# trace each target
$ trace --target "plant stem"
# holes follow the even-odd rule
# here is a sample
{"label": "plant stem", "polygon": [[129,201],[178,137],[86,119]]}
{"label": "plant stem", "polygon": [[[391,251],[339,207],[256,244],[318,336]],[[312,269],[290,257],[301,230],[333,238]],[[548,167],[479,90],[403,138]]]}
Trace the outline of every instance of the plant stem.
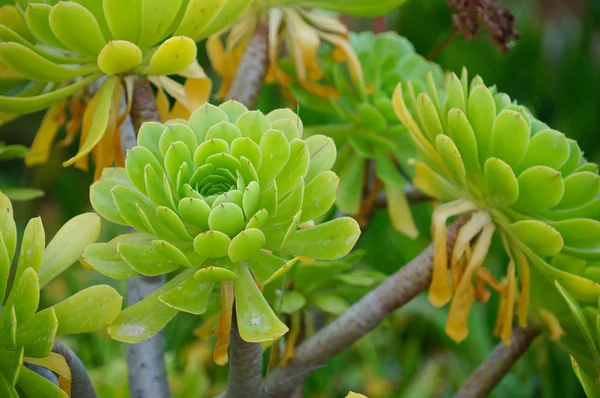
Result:
{"label": "plant stem", "polygon": [[247,46],[238,68],[230,89],[226,96],[226,100],[233,99],[243,104],[250,109],[254,108],[258,99],[261,90],[264,84],[264,80],[267,73],[268,61],[268,28],[265,23],[259,22],[255,31]]}
{"label": "plant stem", "polygon": [[[342,352],[365,335],[374,329],[394,311],[402,306],[427,289],[431,281],[433,265],[433,245],[431,245],[419,255],[392,275],[383,283],[370,292],[333,322],[326,326],[297,348],[295,357],[291,360],[287,366],[276,368],[265,380],[262,398],[278,398],[289,397],[296,387],[315,370],[323,365],[332,358]],[[456,222],[448,228],[448,250],[452,250],[460,224]]]}
{"label": "plant stem", "polygon": [[[165,344],[163,330],[153,337],[141,343],[127,345],[127,358],[129,377],[129,390],[132,398],[169,398],[170,394],[164,358]],[[148,121],[160,121],[159,115],[152,89],[147,78],[139,76],[135,79],[130,114],[131,118],[126,119],[121,127],[121,133],[122,149],[125,155],[132,144],[132,134],[134,138],[142,123]],[[145,276],[139,276],[127,280],[127,304],[130,306],[140,301],[160,287],[164,282],[164,276],[149,277]]]}
{"label": "plant stem", "polygon": [[425,58],[429,61],[430,61],[436,58],[443,49],[445,48],[457,37],[458,33],[456,30],[453,30],[451,34],[439,45]]}
{"label": "plant stem", "polygon": [[[238,331],[236,315],[234,313],[231,330],[231,340],[229,350],[229,376],[227,390],[219,397],[228,398],[234,398],[238,397],[253,398],[258,397],[260,393],[262,380],[262,346],[258,343],[248,343],[241,338]],[[268,29],[265,23],[259,22],[255,31],[247,46],[233,81],[226,98],[228,100],[235,99],[250,109],[255,106],[264,83],[268,65]]]}
{"label": "plant stem", "polygon": [[228,384],[226,392],[220,396],[223,398],[236,398],[240,397],[249,398],[256,398],[260,395],[262,379],[262,347],[260,344],[248,343],[240,337],[238,329],[236,316],[233,316],[231,330],[229,369]]}
{"label": "plant stem", "polygon": [[[435,199],[424,193],[413,186],[406,186],[403,190],[409,204],[417,204],[434,200]],[[380,193],[376,200],[374,204],[374,209],[383,208],[387,208],[387,198],[385,193]]]}
{"label": "plant stem", "polygon": [[98,398],[89,376],[82,362],[73,351],[59,341],[55,341],[52,351],[64,357],[71,371],[71,397],[76,398]]}
{"label": "plant stem", "polygon": [[455,395],[456,398],[484,397],[488,395],[509,371],[520,357],[525,353],[537,336],[541,334],[540,329],[529,327],[517,327],[513,329],[511,337],[511,344],[507,345],[502,342],[499,343],[491,354],[470,376]]}

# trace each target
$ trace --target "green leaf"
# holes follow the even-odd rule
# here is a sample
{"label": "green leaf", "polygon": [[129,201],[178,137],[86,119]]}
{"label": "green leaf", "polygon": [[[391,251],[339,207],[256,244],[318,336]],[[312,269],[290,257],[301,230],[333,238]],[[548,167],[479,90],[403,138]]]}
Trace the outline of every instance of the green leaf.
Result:
{"label": "green leaf", "polygon": [[600,177],[595,173],[586,171],[569,174],[564,180],[564,195],[556,207],[556,209],[569,209],[584,205],[596,198],[600,190]]}
{"label": "green leaf", "polygon": [[130,344],[138,343],[148,339],[157,334],[177,314],[177,310],[164,305],[159,299],[160,296],[175,287],[195,272],[195,269],[186,269],[147,297],[135,304],[121,311],[117,318],[108,328],[108,333],[113,339]]}
{"label": "green leaf", "polygon": [[186,312],[197,315],[203,314],[207,308],[209,299],[215,282],[200,282],[196,279],[194,274],[189,274],[187,278],[176,286],[162,294],[157,298],[164,304],[176,310]]}
{"label": "green leaf", "polygon": [[218,108],[223,111],[224,111],[228,118],[229,122],[236,123],[239,117],[248,111],[248,110],[244,105],[237,101],[233,100],[223,102]]}
{"label": "green leaf", "polygon": [[23,45],[13,42],[4,42],[0,44],[0,61],[7,67],[18,74],[35,81],[58,82],[71,80],[84,75],[97,71],[97,66],[88,64],[77,67],[68,67],[52,62],[39,54]]}
{"label": "green leaf", "polygon": [[91,332],[102,329],[111,324],[117,317],[121,309],[122,302],[122,298],[115,289],[107,285],[97,285],[85,289],[51,307],[55,312],[59,323],[57,333],[58,335],[62,335]]}
{"label": "green leaf", "polygon": [[138,245],[126,243],[119,243],[117,246],[117,250],[122,259],[135,271],[143,275],[150,276],[154,276],[166,274],[174,270],[179,268],[181,264],[174,263],[160,254],[152,245]]}
{"label": "green leaf", "polygon": [[229,247],[231,240],[227,235],[221,232],[212,230],[199,234],[193,241],[194,249],[200,256],[210,258],[217,258],[227,256]]}
{"label": "green leaf", "polygon": [[13,286],[9,295],[4,305],[7,308],[14,308],[17,319],[17,324],[23,324],[33,316],[37,310],[40,298],[39,279],[37,274],[33,268],[30,267],[25,269]]}
{"label": "green leaf", "polygon": [[232,262],[240,262],[245,260],[257,253],[264,245],[266,241],[264,233],[260,230],[251,228],[240,232],[238,235],[233,238],[228,250],[228,255]]}
{"label": "green leaf", "polygon": [[115,203],[112,193],[112,189],[118,186],[122,186],[120,182],[113,179],[103,178],[93,183],[90,189],[90,201],[95,211],[99,213],[104,218],[111,222],[122,225],[128,225],[128,222],[123,219],[120,212]]}
{"label": "green leaf", "polygon": [[29,188],[2,188],[1,190],[11,201],[16,202],[25,202],[37,199],[45,195],[44,191],[39,189]]}
{"label": "green leaf", "polygon": [[[468,118],[476,138],[478,156],[480,162],[484,162],[490,155],[491,151],[492,129],[496,115],[496,107],[493,96],[488,88],[483,85],[479,85],[471,90],[468,101]],[[461,152],[464,156],[466,155]]]}
{"label": "green leaf", "polygon": [[275,130],[268,130],[262,137],[259,145],[263,156],[261,165],[258,170],[258,174],[261,187],[267,187],[280,173],[284,168],[290,158],[290,146],[285,136],[281,131]]}
{"label": "green leaf", "polygon": [[560,202],[564,193],[564,182],[559,172],[546,166],[534,166],[521,173],[518,178],[519,186],[519,198],[515,205],[516,208],[535,214],[553,207]]}
{"label": "green leaf", "polygon": [[362,195],[362,189],[364,181],[364,159],[357,156],[352,157],[354,158],[350,158],[339,175],[340,180],[338,193],[336,203],[343,212],[352,215],[357,214],[360,208],[360,203]]}
{"label": "green leaf", "polygon": [[585,393],[588,398],[596,398],[600,397],[600,389],[594,379],[585,373],[578,364],[572,356],[570,356],[573,369],[584,390]]}
{"label": "green leaf", "polygon": [[188,124],[195,133],[198,143],[204,142],[208,129],[219,122],[228,121],[228,117],[225,112],[214,105],[206,103],[191,114]]}
{"label": "green leaf", "polygon": [[97,79],[103,74],[96,73],[67,86],[38,95],[18,97],[12,96],[0,96],[0,108],[5,112],[9,112],[19,114],[31,113],[42,110],[63,99],[68,97]]}
{"label": "green leaf", "polygon": [[532,250],[541,256],[554,256],[563,248],[563,239],[558,231],[548,224],[537,220],[524,220],[513,223],[510,226],[511,231],[516,234],[516,236]]}
{"label": "green leaf", "polygon": [[[6,271],[12,262],[16,247],[17,240],[16,227],[13,217],[13,211],[11,202],[5,195],[0,192],[0,236],[7,254],[0,257],[0,282],[3,276],[2,274],[5,270],[2,264],[6,263]],[[4,289],[0,287],[0,297],[3,297]]]}
{"label": "green leaf", "polygon": [[238,279],[234,280],[236,315],[237,315],[238,329],[241,337],[244,341],[257,343],[277,340],[290,329],[278,319],[258,288],[248,269],[245,265],[238,265],[237,268]]}
{"label": "green leaf", "polygon": [[50,27],[55,36],[68,48],[76,53],[93,56],[98,55],[106,43],[106,41],[94,16],[86,7],[74,2],[60,2],[52,8],[49,15]]}
{"label": "green leaf", "polygon": [[33,371],[25,367],[22,367],[19,376],[17,384],[20,389],[25,393],[27,397],[46,398],[68,398],[68,395],[51,381],[39,375]]}
{"label": "green leaf", "polygon": [[16,159],[23,158],[30,152],[29,148],[21,145],[10,145],[6,146],[2,143],[0,143],[0,161],[4,161]]}
{"label": "green leaf", "polygon": [[304,197],[302,205],[302,216],[300,222],[304,222],[315,219],[320,216],[328,212],[335,202],[336,196],[340,181],[337,175],[331,171],[325,171],[318,175],[307,184],[304,190]]}
{"label": "green leaf", "polygon": [[85,247],[82,257],[82,260],[102,274],[114,279],[127,279],[139,275],[139,273],[130,267],[119,254],[116,244],[106,243],[95,243]]}
{"label": "green leaf", "polygon": [[18,394],[14,387],[6,380],[5,376],[1,373],[0,374],[0,396],[8,398],[19,398]]}
{"label": "green leaf", "polygon": [[[272,127],[271,123],[267,117],[259,111],[250,111],[244,113],[236,119],[236,124],[241,131],[243,136],[251,139],[254,143],[259,144],[263,134]],[[255,164],[256,168],[260,167],[260,164]],[[232,155],[233,151],[233,145],[232,148]]]}
{"label": "green leaf", "polygon": [[16,349],[16,340],[17,320],[16,313],[14,307],[8,307],[4,306],[3,310],[0,314],[0,348],[4,348],[12,350]]}
{"label": "green leaf", "polygon": [[520,113],[512,110],[503,110],[496,118],[492,127],[491,146],[491,151],[492,155],[501,159],[514,168],[518,166],[524,157],[528,149],[530,130],[528,124]]}
{"label": "green leaf", "polygon": [[299,139],[295,139],[290,142],[290,155],[287,163],[276,178],[278,193],[282,198],[284,196],[294,188],[299,178],[301,178],[305,176],[309,168],[310,156],[308,146],[304,140]]}
{"label": "green leaf", "polygon": [[284,313],[289,314],[295,313],[305,307],[307,301],[305,297],[298,291],[293,290],[284,292],[280,310]]}
{"label": "green leaf", "polygon": [[341,297],[337,295],[328,293],[321,293],[316,295],[311,299],[316,307],[325,312],[335,315],[340,315],[346,311],[349,307],[348,303]]}
{"label": "green leaf", "polygon": [[40,289],[44,287],[57,276],[81,257],[84,247],[96,241],[100,232],[100,219],[96,213],[85,213],[71,219],[65,224],[61,228],[50,242],[44,252],[39,274],[40,280]]}
{"label": "green leaf", "polygon": [[[20,370],[23,365],[24,351],[24,347],[20,347],[15,350],[9,350],[0,348],[0,357],[3,359],[0,362],[0,378],[4,377],[4,379],[11,387],[15,385],[17,381]],[[0,386],[0,393],[2,392],[2,388]]]}
{"label": "green leaf", "polygon": [[342,217],[313,227],[297,231],[288,241],[282,250],[292,255],[320,259],[326,259],[330,260],[339,258],[347,254],[352,248],[360,236],[360,229],[357,222],[353,219],[348,217]]}
{"label": "green leaf", "polygon": [[45,233],[42,222],[40,217],[30,219],[26,227],[23,236],[16,270],[14,280],[18,281],[20,277],[27,267],[31,267],[35,273],[39,272],[45,247]]}
{"label": "green leaf", "polygon": [[557,281],[555,281],[555,285],[559,292],[565,300],[573,317],[573,318],[579,329],[593,359],[596,369],[600,369],[600,353],[598,352],[598,348],[595,342],[595,338],[592,333],[579,304],[575,300],[565,288]]}
{"label": "green leaf", "polygon": [[564,134],[555,130],[546,129],[540,131],[531,138],[525,156],[519,165],[519,170],[523,170],[532,166],[541,165],[550,167],[556,170],[560,170],[569,158],[570,152],[569,144]]}
{"label": "green leaf", "polygon": [[18,346],[25,346],[25,357],[43,358],[49,355],[53,346],[58,327],[58,321],[54,309],[49,308],[35,314],[26,322],[17,328],[16,342]]}
{"label": "green leaf", "polygon": [[488,202],[493,206],[500,207],[509,206],[518,200],[519,194],[519,186],[518,181],[511,167],[499,158],[492,157],[487,159],[484,165],[484,172]]}
{"label": "green leaf", "polygon": [[305,176],[305,182],[308,183],[315,177],[323,172],[331,169],[335,162],[337,154],[337,150],[334,141],[329,137],[322,135],[314,135],[306,139],[310,155],[310,162],[308,170]]}

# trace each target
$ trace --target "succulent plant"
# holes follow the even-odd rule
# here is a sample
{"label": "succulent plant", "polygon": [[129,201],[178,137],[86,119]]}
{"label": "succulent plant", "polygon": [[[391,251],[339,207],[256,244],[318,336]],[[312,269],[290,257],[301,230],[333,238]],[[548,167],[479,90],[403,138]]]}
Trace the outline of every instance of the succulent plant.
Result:
{"label": "succulent plant", "polygon": [[[0,397],[16,397],[24,395],[31,397],[68,397],[70,371],[62,356],[52,353],[55,336],[89,332],[101,329],[114,322],[121,308],[122,298],[111,286],[101,285],[87,288],[57,304],[38,312],[40,290],[80,257],[84,246],[97,240],[100,228],[100,219],[95,213],[87,213],[76,217],[67,222],[46,247],[44,228],[39,217],[30,220],[24,232],[11,288],[9,288],[9,276],[17,245],[17,238],[11,203],[5,195],[0,192],[0,297],[2,301],[0,308]],[[26,367],[24,362],[47,367],[60,375],[60,388]]]}
{"label": "succulent plant", "polygon": [[[192,111],[205,102],[210,90],[210,83],[196,60],[196,42],[224,28],[242,14],[251,0],[231,0],[207,2],[203,0],[173,1],[146,0],[134,2],[93,0],[89,1],[59,1],[45,2],[17,0],[15,5],[2,6],[0,14],[0,70],[4,70],[1,86],[5,95],[0,96],[1,120],[6,120],[14,116],[50,108],[33,143],[33,153],[26,159],[29,165],[45,162],[52,142],[60,127],[66,120],[66,109],[70,109],[71,122],[67,126],[67,143],[71,142],[81,124],[82,137],[78,154],[65,162],[66,166],[75,164],[81,168],[87,168],[87,156],[94,148],[99,171],[121,157],[119,146],[119,127],[125,116],[119,108],[122,97],[126,92],[130,107],[134,74],[147,75],[159,90],[159,102],[164,113],[165,91],[175,98],[174,112],[181,116],[182,110]],[[106,76],[88,104],[84,95],[84,88],[104,76]],[[174,74],[189,78],[185,86],[165,76]]]}
{"label": "succulent plant", "polygon": [[[512,102],[507,95],[485,85],[480,77],[475,77],[469,85],[465,69],[461,78],[452,73],[447,76],[444,90],[438,91],[431,75],[424,93],[412,85],[398,85],[393,100],[395,110],[403,124],[408,127],[420,158],[413,163],[417,173],[413,184],[426,193],[445,202],[434,210],[432,227],[435,249],[433,277],[429,291],[429,299],[435,306],[442,306],[452,300],[446,330],[453,339],[460,342],[468,335],[467,318],[474,299],[486,301],[490,294],[486,289],[486,284],[502,294],[495,332],[509,343],[514,316],[522,326],[528,323],[528,315],[536,322],[545,320],[556,327],[553,303],[544,293],[556,281],[577,300],[596,303],[600,293],[600,286],[585,269],[577,271],[574,259],[598,259],[600,252],[599,192],[600,182],[597,165],[586,161],[577,143],[533,117],[527,109]],[[504,280],[497,281],[483,264],[494,234],[500,237],[509,261]],[[463,214],[466,222],[461,228],[450,258],[446,254],[446,223],[449,218]],[[408,111],[407,104],[415,111]]]}
{"label": "succulent plant", "polygon": [[179,311],[203,314],[215,283],[221,284],[221,317],[219,331],[221,338],[228,338],[234,298],[240,335],[245,341],[256,342],[275,340],[289,329],[277,318],[261,294],[260,288],[288,272],[300,256],[318,259],[336,259],[348,253],[360,235],[359,225],[351,218],[340,218],[318,225],[312,221],[327,212],[334,202],[338,184],[338,177],[329,170],[335,160],[336,150],[332,140],[324,135],[301,140],[302,122],[290,109],[280,109],[264,115],[258,111],[248,111],[241,103],[229,101],[217,107],[207,103],[193,113],[188,122],[177,121],[164,125],[153,122],[143,124],[138,134],[138,144],[127,155],[125,168],[106,168],[101,179],[91,186],[90,198],[95,210],[109,221],[133,227],[141,232],[119,236],[110,242],[90,245],[84,251],[83,260],[103,274],[120,279],[140,275],[159,275],[182,269],[180,273],[147,298],[124,310],[108,331],[114,339],[131,343],[142,341],[156,334]]}
{"label": "succulent plant", "polygon": [[[414,151],[405,127],[399,121],[394,112],[391,99],[397,82],[411,80],[414,85],[425,86],[428,72],[433,72],[435,81],[442,81],[442,72],[439,66],[426,60],[415,52],[413,45],[405,38],[393,33],[379,34],[365,33],[352,34],[350,42],[360,61],[363,77],[359,80],[353,79],[347,68],[335,61],[336,50],[332,49],[324,64],[324,78],[317,84],[334,89],[328,93],[297,83],[292,86],[292,91],[300,105],[326,115],[335,115],[338,122],[333,128],[331,124],[306,127],[306,134],[325,133],[333,137],[340,153],[333,169],[340,175],[340,189],[337,201],[338,207],[346,213],[355,216],[361,224],[367,221],[371,206],[381,189],[385,191],[392,224],[399,231],[412,238],[418,235],[403,189],[407,182],[397,166],[402,165],[406,169],[405,159],[413,155]],[[365,198],[363,192],[367,179],[376,178],[375,188]],[[368,176],[368,162],[375,162],[375,176]]]}

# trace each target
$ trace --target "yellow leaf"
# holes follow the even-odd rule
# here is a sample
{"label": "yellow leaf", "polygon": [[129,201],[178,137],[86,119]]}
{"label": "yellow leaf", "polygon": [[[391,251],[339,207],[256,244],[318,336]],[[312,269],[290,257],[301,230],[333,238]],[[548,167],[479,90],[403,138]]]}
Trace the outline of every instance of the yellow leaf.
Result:
{"label": "yellow leaf", "polygon": [[66,100],[61,101],[56,103],[49,108],[44,117],[35,137],[31,148],[31,152],[26,157],[25,162],[28,167],[39,164],[44,163],[48,160],[50,148],[55,137],[61,125],[63,125],[65,121],[65,110]]}
{"label": "yellow leaf", "polygon": [[35,358],[25,357],[24,361],[28,363],[44,367],[59,375],[59,387],[68,394],[69,398],[71,395],[71,382],[72,378],[71,371],[64,357],[56,353],[52,353],[44,358]]}
{"label": "yellow leaf", "polygon": [[57,145],[60,147],[65,147],[71,144],[75,138],[76,134],[80,127],[82,122],[83,116],[86,106],[84,97],[85,91],[83,90],[79,90],[70,98],[69,105],[69,109],[70,119],[67,123],[65,127],[66,132],[66,136],[63,140],[59,141]]}
{"label": "yellow leaf", "polygon": [[217,327],[218,339],[214,351],[213,358],[215,363],[222,366],[228,363],[228,350],[230,339],[230,334],[233,312],[234,292],[233,285],[233,281],[223,281],[221,284],[221,313],[218,326]]}
{"label": "yellow leaf", "polygon": [[467,322],[469,313],[475,299],[472,279],[475,272],[482,264],[488,252],[495,229],[495,225],[491,223],[484,227],[475,244],[473,254],[466,268],[462,279],[454,295],[450,308],[445,330],[448,335],[457,342],[463,341],[468,336],[468,327]]}
{"label": "yellow leaf", "polygon": [[357,393],[350,391],[346,397],[347,398],[368,398],[367,396]]}
{"label": "yellow leaf", "polygon": [[[115,102],[119,102],[121,98],[122,87],[117,76],[109,76],[99,89],[94,98],[98,98],[96,105],[93,110],[92,121],[88,134],[83,145],[75,156],[63,163],[63,166],[69,166],[88,155],[92,150],[100,141],[106,132],[111,116],[111,104]],[[86,113],[90,110],[89,106]]]}
{"label": "yellow leaf", "polygon": [[566,333],[562,328],[558,319],[553,313],[543,308],[539,309],[539,315],[549,328],[551,336],[551,340],[557,341],[561,339]]}

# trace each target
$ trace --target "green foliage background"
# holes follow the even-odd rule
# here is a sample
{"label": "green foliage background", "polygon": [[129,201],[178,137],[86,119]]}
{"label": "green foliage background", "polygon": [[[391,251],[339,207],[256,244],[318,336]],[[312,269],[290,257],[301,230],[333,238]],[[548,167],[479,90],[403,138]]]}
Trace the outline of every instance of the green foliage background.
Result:
{"label": "green foliage background", "polygon": [[[502,54],[487,38],[486,31],[470,42],[458,37],[434,59],[445,69],[459,72],[464,64],[473,75],[478,74],[536,112],[540,119],[577,140],[589,159],[600,162],[600,2],[596,0],[515,0],[504,2],[515,14],[521,37],[508,54]],[[462,345],[455,345],[443,332],[446,314],[433,308],[422,296],[393,315],[388,321],[349,350],[319,370],[307,381],[305,397],[342,397],[350,390],[359,391],[371,397],[407,397],[450,396],[467,376],[487,355],[498,341],[491,337],[495,311],[485,314],[483,306],[476,306],[470,318],[471,335]],[[48,238],[69,218],[91,209],[87,197],[92,175],[72,168],[62,168],[61,162],[74,154],[75,147],[54,150],[50,163],[41,167],[26,169],[20,160],[0,164],[0,187],[18,185],[44,189],[47,196],[32,202],[15,204],[15,215],[20,232],[30,217],[41,214]],[[175,396],[211,396],[221,390],[226,382],[227,369],[212,364],[213,342],[196,342],[191,331],[203,321],[188,314],[179,314],[166,330],[169,363]],[[540,339],[495,391],[494,396],[545,397],[583,397],[583,392],[572,371],[566,355],[545,339]],[[394,231],[385,212],[377,212],[358,246],[367,251],[364,261],[377,270],[391,274],[429,243],[428,231],[431,212],[428,204],[412,207],[422,236],[415,243]],[[407,37],[421,54],[427,55],[452,32],[450,11],[443,0],[410,1],[400,10],[387,17],[388,27]],[[123,397],[127,394],[123,344],[111,341],[105,334],[97,333],[73,337],[70,341],[97,381],[104,381],[98,388],[102,397]],[[45,289],[42,305],[62,299],[85,287],[100,283],[111,283],[124,294],[124,285],[76,266]],[[19,119],[2,127],[0,134],[7,143],[30,145],[42,114],[36,114]],[[265,112],[282,104],[277,88],[267,87],[261,99],[259,107]],[[353,30],[372,30],[373,20],[349,20]],[[300,108],[305,125],[320,124],[326,121]],[[121,231],[104,223],[101,240],[106,241]],[[488,259],[491,265],[504,262],[500,249]],[[202,50],[200,64],[209,65]]]}

